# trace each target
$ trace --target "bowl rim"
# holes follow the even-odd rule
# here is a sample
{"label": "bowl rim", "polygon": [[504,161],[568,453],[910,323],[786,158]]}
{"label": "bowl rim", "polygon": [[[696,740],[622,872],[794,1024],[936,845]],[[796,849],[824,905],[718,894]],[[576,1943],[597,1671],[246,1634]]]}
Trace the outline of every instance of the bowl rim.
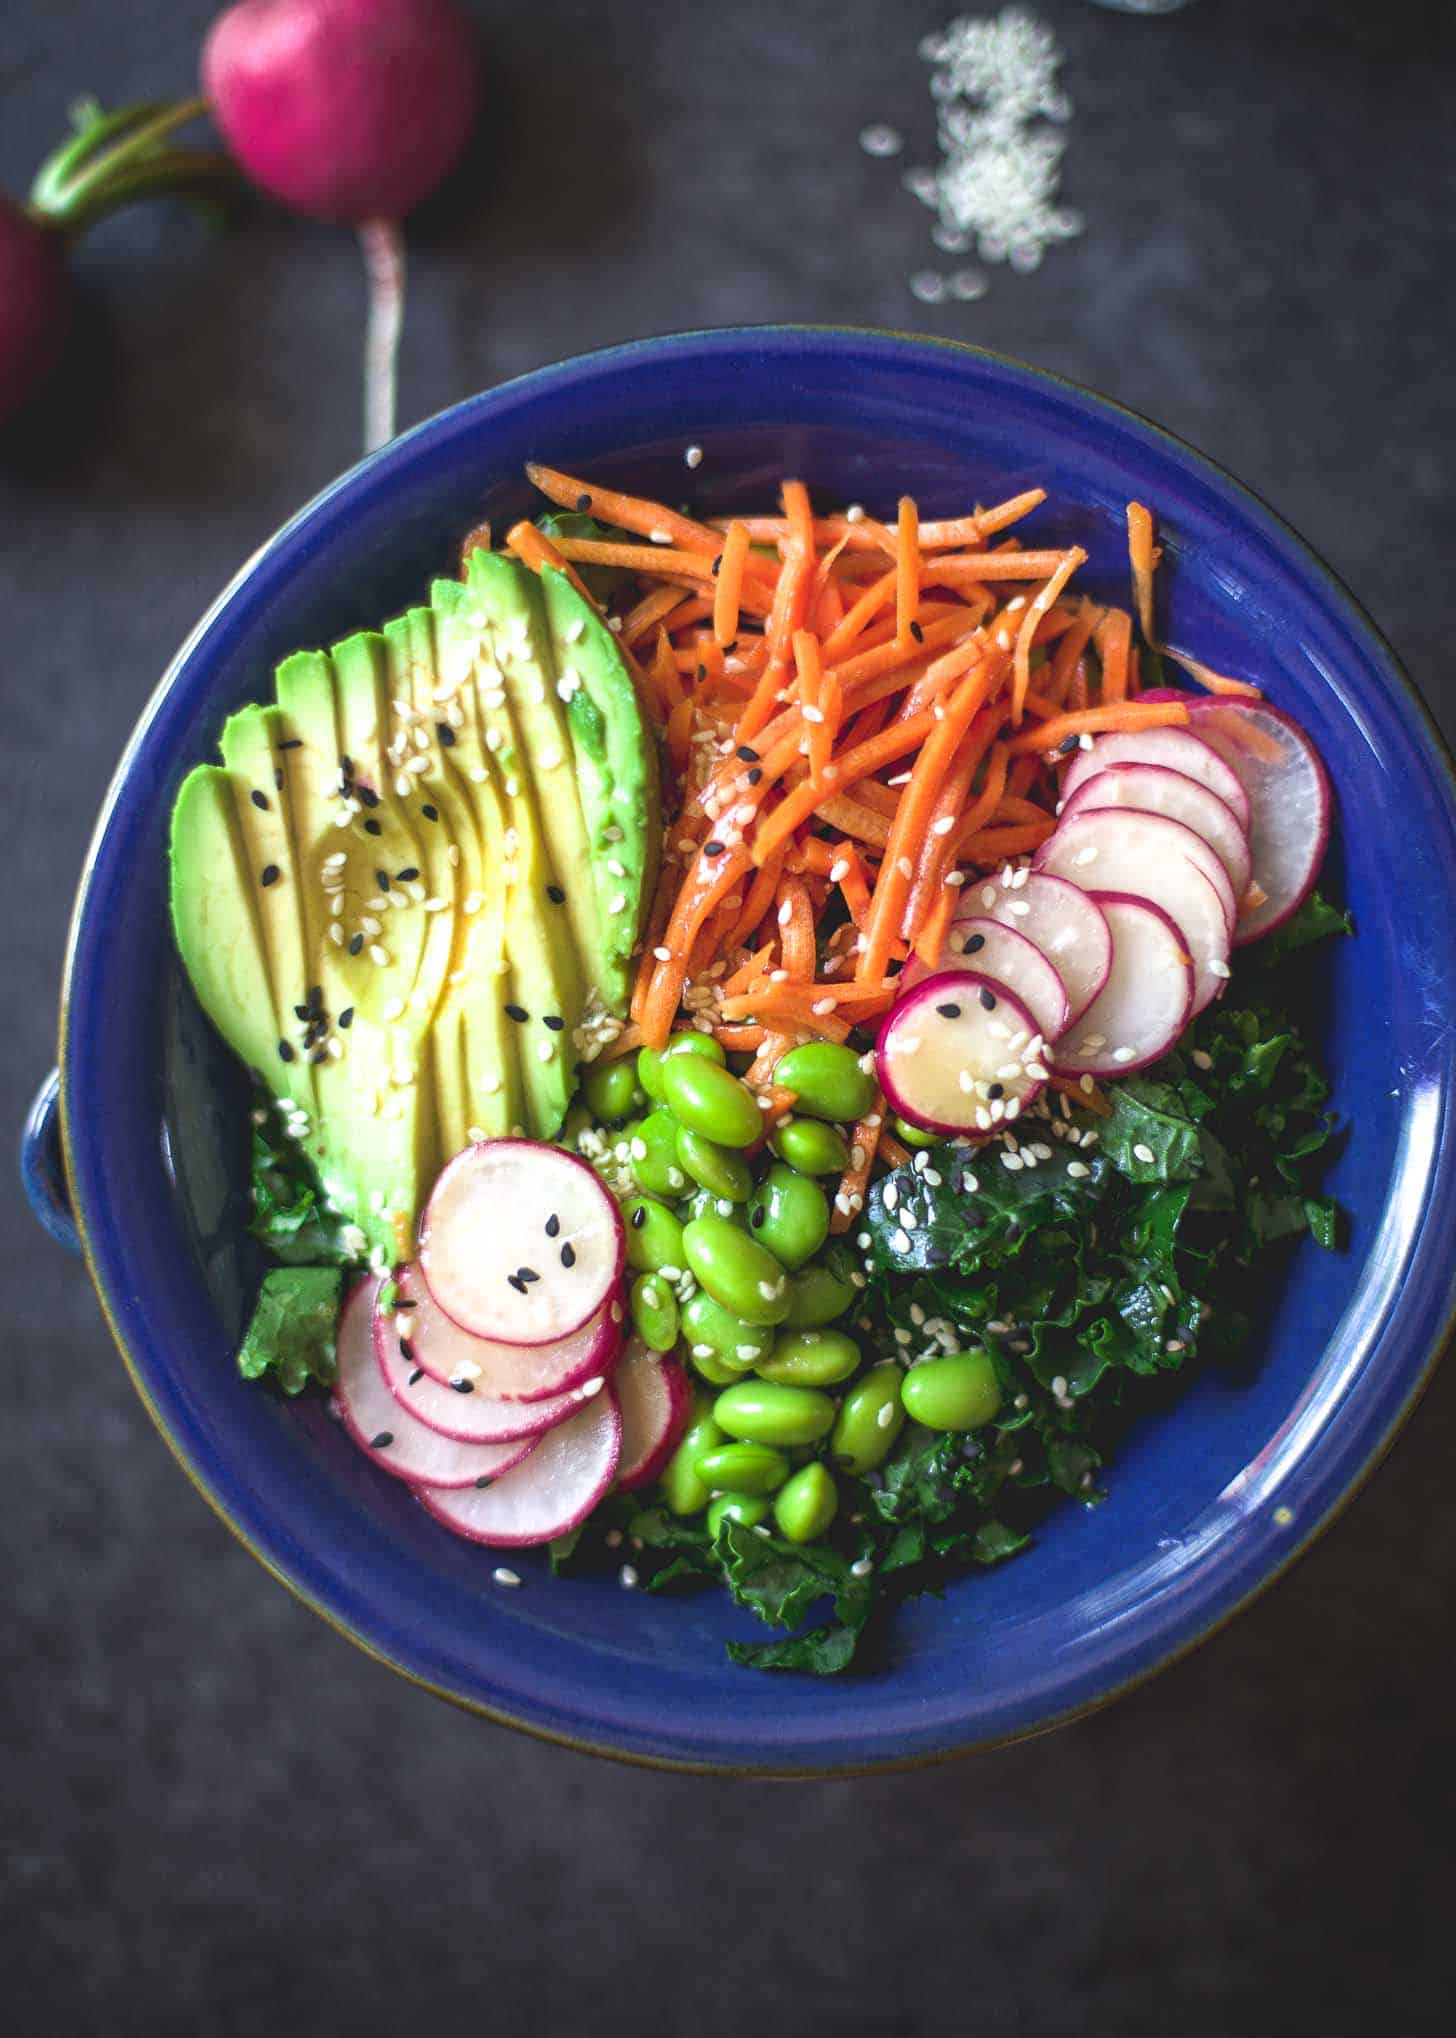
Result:
{"label": "bowl rim", "polygon": [[1285,1576],[1357,1499],[1388,1454],[1427,1388],[1456,1327],[1456,1299],[1426,1339],[1426,1348],[1400,1402],[1368,1441],[1345,1485],[1248,1586],[1179,1641],[1151,1645],[1148,1660],[1081,1700],[1006,1732],[906,1755],[888,1755],[852,1762],[793,1764],[688,1758],[627,1747],[555,1728],[434,1681],[374,1642],[265,1550],[233,1515],[165,1420],[125,1334],[91,1239],[75,1153],[76,1132],[68,1083],[70,995],[91,886],[115,809],[129,786],[134,759],[165,700],[202,641],[263,563],[284,548],[314,517],[381,469],[411,458],[453,428],[463,413],[578,374],[708,345],[790,349],[799,341],[849,343],[887,357],[933,351],[964,357],[1072,398],[1084,413],[1131,425],[1297,554],[1306,581],[1315,585],[1412,709],[1429,756],[1442,780],[1445,803],[1456,817],[1456,759],[1423,698],[1383,633],[1344,581],[1279,513],[1215,459],[1134,408],[1064,376],[1008,354],[954,339],[893,328],[831,323],[787,322],[757,325],[684,329],[578,353],[522,373],[438,411],[351,466],[299,507],[244,561],[187,634],[143,707],[112,774],[85,856],[70,918],[60,997],[59,1072],[60,1129],[67,1183],[85,1265],[128,1377],[170,1452],[210,1508],[267,1572],[346,1640],[411,1683],[477,1717],[527,1733],[535,1739],[639,1767],[693,1774],[815,1779],[908,1771],[1015,1744],[1095,1714],[1193,1653]]}

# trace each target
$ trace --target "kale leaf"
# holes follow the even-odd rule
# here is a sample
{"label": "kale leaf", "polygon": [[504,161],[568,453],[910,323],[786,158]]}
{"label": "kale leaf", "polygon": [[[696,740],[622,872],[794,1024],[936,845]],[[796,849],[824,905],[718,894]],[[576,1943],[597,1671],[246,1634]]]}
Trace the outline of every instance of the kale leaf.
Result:
{"label": "kale leaf", "polygon": [[360,1258],[344,1244],[350,1221],[326,1209],[315,1171],[298,1147],[285,1136],[276,1109],[259,1099],[253,1115],[250,1168],[252,1212],[248,1228],[274,1258],[286,1264],[313,1267],[329,1264],[347,1266]]}
{"label": "kale leaf", "polygon": [[265,1275],[253,1315],[238,1355],[239,1370],[245,1379],[271,1378],[288,1396],[298,1395],[311,1381],[329,1387],[335,1379],[335,1330],[343,1279],[341,1268],[292,1266],[274,1269]]}

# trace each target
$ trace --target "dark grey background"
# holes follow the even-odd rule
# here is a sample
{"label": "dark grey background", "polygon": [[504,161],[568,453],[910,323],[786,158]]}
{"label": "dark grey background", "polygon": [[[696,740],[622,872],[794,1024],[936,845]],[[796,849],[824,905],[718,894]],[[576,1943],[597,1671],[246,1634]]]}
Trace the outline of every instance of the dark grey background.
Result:
{"label": "dark grey background", "polygon": [[[1456,1378],[1448,1367],[1373,1488],[1289,1580],[1192,1659],[1104,1714],[1052,1738],[932,1773],[807,1787],[680,1779],[601,1765],[466,1719],[365,1661],[267,1579],[188,1488],[129,1391],[80,1268],[43,1238],[0,1173],[6,1415],[0,1433],[6,1572],[0,1735],[0,1956],[9,2028],[39,2033],[342,2034],[404,2028],[740,2034],[754,2027],[870,2034],[1399,2034],[1450,2030],[1452,1447]],[[1088,236],[973,308],[925,310],[903,280],[932,259],[925,214],[897,182],[932,140],[919,36],[955,11],[943,0],[741,0],[738,6],[478,0],[493,74],[478,150],[447,193],[414,223],[403,420],[575,349],[680,325],[801,318],[912,325],[988,343],[1098,386],[1188,435],[1263,492],[1358,589],[1452,733],[1452,503],[1456,34],[1439,0],[1207,0],[1164,22],[1048,0],[1077,107],[1065,192],[1088,216]],[[0,452],[0,568],[7,1124],[50,1061],[66,910],[94,813],[131,722],[187,626],[256,543],[355,455],[360,281],[350,238],[259,210],[225,240],[163,213],[108,224],[76,262],[87,298],[70,380]],[[207,0],[0,0],[0,182],[19,190],[82,88],[115,101],[187,89]],[[866,160],[856,133],[883,118],[912,138],[899,165]]]}

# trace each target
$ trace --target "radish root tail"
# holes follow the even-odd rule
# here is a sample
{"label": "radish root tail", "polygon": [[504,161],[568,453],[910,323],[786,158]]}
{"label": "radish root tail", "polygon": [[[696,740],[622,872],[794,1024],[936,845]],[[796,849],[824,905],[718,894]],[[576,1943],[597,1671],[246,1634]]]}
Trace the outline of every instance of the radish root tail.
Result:
{"label": "radish root tail", "polygon": [[395,435],[398,349],[403,319],[405,291],[405,250],[402,229],[397,221],[380,219],[363,222],[357,230],[365,266],[369,299],[364,354],[364,449],[367,454],[383,446]]}

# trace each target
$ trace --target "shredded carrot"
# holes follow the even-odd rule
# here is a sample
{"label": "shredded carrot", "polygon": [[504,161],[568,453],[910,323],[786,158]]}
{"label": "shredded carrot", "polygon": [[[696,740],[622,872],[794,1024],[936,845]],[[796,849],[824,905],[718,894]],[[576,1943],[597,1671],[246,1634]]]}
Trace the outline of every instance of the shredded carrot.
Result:
{"label": "shredded carrot", "polygon": [[[829,767],[841,780],[866,776],[915,749],[937,724],[934,713],[928,712],[909,721],[893,725],[865,743],[838,754]],[[754,862],[760,862],[815,810],[817,796],[807,783],[794,789],[759,827],[752,848]]]}
{"label": "shredded carrot", "polygon": [[888,843],[891,825],[890,819],[864,806],[850,796],[834,795],[820,802],[817,809],[820,817],[834,827],[876,849],[883,849]]}
{"label": "shredded carrot", "polygon": [[1254,683],[1216,672],[1198,659],[1170,644],[1165,644],[1158,647],[1164,655],[1210,693],[1252,699],[1262,698],[1262,690]]}
{"label": "shredded carrot", "polygon": [[668,715],[665,735],[668,757],[675,771],[681,776],[686,773],[691,754],[692,702],[684,697],[673,706]]}
{"label": "shredded carrot", "polygon": [[887,1130],[882,1132],[879,1144],[879,1158],[894,1169],[910,1163],[911,1153],[900,1140]]}
{"label": "shredded carrot", "polygon": [[1042,693],[1055,712],[1066,708],[1070,688],[1075,670],[1092,637],[1102,613],[1093,603],[1083,600],[1067,631],[1058,643]]}
{"label": "shredded carrot", "polygon": [[668,622],[679,609],[687,607],[694,599],[674,584],[656,588],[644,596],[624,618],[620,637],[625,642],[633,645],[649,634],[659,623]]}
{"label": "shredded carrot", "polygon": [[932,573],[935,581],[947,583],[961,579],[977,582],[1003,583],[1045,579],[1056,572],[1068,555],[1062,551],[1013,551],[1002,552],[956,553],[940,555],[927,564],[927,573]]}
{"label": "shredded carrot", "polygon": [[594,1059],[602,1065],[623,1058],[628,1054],[637,1052],[641,1045],[640,1031],[636,1025],[630,1023],[623,1027],[620,1033],[603,1047]]}
{"label": "shredded carrot", "polygon": [[734,1025],[719,1025],[715,1030],[715,1036],[726,1053],[755,1053],[763,1044],[765,1037],[765,1028],[751,1024]]}
{"label": "shredded carrot", "polygon": [[915,953],[922,962],[932,968],[938,963],[944,946],[946,935],[958,901],[958,890],[942,884],[933,904],[924,916],[914,940]]}
{"label": "shredded carrot", "polygon": [[661,700],[664,713],[669,716],[683,704],[686,698],[678,673],[670,638],[665,628],[659,626],[655,655],[648,669],[649,677]]}
{"label": "shredded carrot", "polygon": [[1105,704],[1126,699],[1131,645],[1132,617],[1125,609],[1108,608],[1094,633],[1094,644],[1101,666],[1100,698]]}
{"label": "shredded carrot", "polygon": [[799,630],[794,634],[793,647],[797,678],[800,712],[808,725],[807,742],[810,781],[815,790],[822,792],[825,786],[824,771],[830,760],[834,731],[827,719],[824,706],[825,676],[822,665],[819,639],[809,630]]}
{"label": "shredded carrot", "polygon": [[1011,720],[1014,725],[1020,725],[1030,681],[1030,652],[1038,624],[1078,567],[1085,563],[1088,554],[1079,547],[1072,547],[1062,558],[1058,566],[1023,613],[1017,635],[1014,653]]}
{"label": "shredded carrot", "polygon": [[1007,793],[998,804],[992,818],[998,822],[1038,825],[1051,818],[1043,807],[1032,801],[1012,793]]}
{"label": "shredded carrot", "polygon": [[872,621],[885,607],[896,593],[897,573],[893,570],[877,578],[854,601],[841,621],[824,641],[824,656],[831,662],[842,659]]}
{"label": "shredded carrot", "polygon": [[1048,816],[1036,824],[984,829],[967,840],[960,853],[965,860],[987,864],[1024,854],[1040,847],[1053,833],[1056,825],[1052,817]]}
{"label": "shredded carrot", "polygon": [[781,876],[776,894],[779,941],[782,963],[791,979],[812,983],[816,957],[814,916],[808,893],[802,879],[796,876]]}
{"label": "shredded carrot", "polygon": [[1189,711],[1182,703],[1138,701],[1095,706],[1061,715],[1024,731],[1013,738],[1008,746],[1013,755],[1053,751],[1069,737],[1109,730],[1139,729],[1187,724]]}
{"label": "shredded carrot", "polygon": [[[808,985],[766,984],[761,990],[737,995],[724,1001],[721,1010],[727,1020],[750,1019],[776,1024],[787,1024],[826,1039],[842,1042],[849,1037],[853,1022],[838,1017],[828,1006],[828,996],[811,998]],[[893,1002],[894,992],[885,994],[882,1010]]]}
{"label": "shredded carrot", "polygon": [[1153,519],[1147,508],[1139,502],[1129,502],[1126,507],[1129,559],[1138,624],[1145,641],[1151,645],[1156,643],[1153,602],[1153,577],[1161,558],[1161,549],[1155,545]]}
{"label": "shredded carrot", "polygon": [[910,635],[917,618],[920,589],[920,552],[918,534],[918,513],[912,497],[904,496],[899,500],[896,533],[896,637],[902,639]]}
{"label": "shredded carrot", "polygon": [[779,854],[770,857],[754,875],[738,921],[726,945],[730,948],[740,945],[761,925],[773,902],[789,844],[785,843]]}
{"label": "shredded carrot", "polygon": [[871,1109],[854,1127],[851,1136],[851,1162],[840,1178],[830,1222],[831,1233],[841,1234],[850,1228],[862,1209],[884,1124],[884,1096],[877,1094]]}
{"label": "shredded carrot", "polygon": [[719,646],[737,642],[744,570],[749,550],[749,537],[743,523],[735,521],[729,527],[718,563],[713,615],[714,634]]}
{"label": "shredded carrot", "polygon": [[927,847],[911,886],[902,923],[902,933],[920,949],[918,934],[936,904],[950,866],[952,839],[963,814],[974,776],[1004,721],[1007,710],[1004,705],[980,711],[962,737],[933,807],[927,831]]}
{"label": "shredded carrot", "polygon": [[1050,1078],[1051,1086],[1076,1101],[1079,1106],[1101,1117],[1111,1116],[1113,1107],[1102,1091],[1094,1083],[1087,1087],[1088,1079],[1084,1077],[1065,1077],[1053,1072]]}
{"label": "shredded carrot", "polygon": [[[657,533],[665,535],[673,546],[711,559],[719,553],[723,542],[721,533],[660,503],[633,497],[536,463],[527,463],[526,474],[535,487],[557,506],[593,515],[599,522],[625,529],[655,542]],[[751,564],[749,572],[762,580]]]}
{"label": "shredded carrot", "polygon": [[562,571],[576,590],[595,610],[600,606],[590,594],[584,583],[557,546],[531,522],[522,520],[507,532],[506,544],[527,565],[539,574],[545,565],[551,565]]}

